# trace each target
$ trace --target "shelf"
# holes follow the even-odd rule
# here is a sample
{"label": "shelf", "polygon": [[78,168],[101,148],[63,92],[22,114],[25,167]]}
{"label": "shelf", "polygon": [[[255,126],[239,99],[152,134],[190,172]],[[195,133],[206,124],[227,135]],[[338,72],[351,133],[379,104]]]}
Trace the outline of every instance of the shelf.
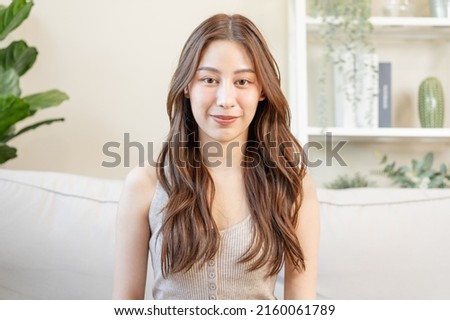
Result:
{"label": "shelf", "polygon": [[371,139],[381,140],[417,139],[437,141],[450,140],[450,128],[352,128],[330,127],[325,128],[319,127],[309,127],[307,130],[307,135],[311,138],[321,139],[325,138],[327,132],[331,132],[333,138],[344,139],[350,139],[353,141],[360,140],[367,140]]}
{"label": "shelf", "polygon": [[[387,37],[399,37],[407,39],[427,39],[431,40],[438,39],[450,39],[450,18],[416,17],[372,17],[370,21],[374,27],[373,35],[376,37],[378,36]],[[322,22],[322,18],[315,18],[307,17],[306,19],[307,31],[312,34],[318,34]]]}
{"label": "shelf", "polygon": [[429,28],[429,27],[433,28],[438,27],[450,27],[450,19],[446,18],[421,17],[420,17],[371,17],[370,22],[376,27],[380,27],[387,26],[408,28],[415,27]]}
{"label": "shelf", "polygon": [[[308,10],[307,1],[289,0],[289,101],[293,109],[293,126],[295,134],[307,153],[311,150],[310,157],[320,160],[327,164],[311,170],[318,181],[327,181],[330,175],[346,172],[364,171],[377,161],[369,155],[375,151],[387,153],[399,161],[406,161],[428,151],[434,151],[437,160],[447,162],[450,155],[450,124],[447,113],[445,121],[446,128],[429,129],[420,127],[417,117],[417,89],[421,80],[428,75],[434,75],[442,79],[445,93],[448,93],[450,82],[450,18],[416,17],[373,17],[369,20],[373,27],[369,49],[374,49],[381,61],[391,62],[393,67],[391,77],[392,84],[391,101],[393,123],[404,126],[404,128],[350,128],[334,127],[333,119],[336,113],[334,90],[336,90],[333,80],[333,72],[337,71],[332,64],[324,65],[323,55],[327,52],[326,45],[325,25],[322,17],[314,18],[307,16]],[[336,30],[336,34],[331,35],[333,48],[337,48],[350,38]],[[345,169],[330,160],[334,152],[339,152],[348,164]],[[321,75],[324,70],[328,81],[325,87],[321,87]],[[317,108],[323,96],[327,99],[323,110]],[[320,127],[322,121],[331,127]]]}

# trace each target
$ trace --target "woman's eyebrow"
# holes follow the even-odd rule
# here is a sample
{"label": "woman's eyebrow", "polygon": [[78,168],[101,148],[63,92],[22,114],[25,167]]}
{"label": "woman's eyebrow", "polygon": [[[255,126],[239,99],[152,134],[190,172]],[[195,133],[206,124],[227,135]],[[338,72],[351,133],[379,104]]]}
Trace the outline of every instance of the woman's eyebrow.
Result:
{"label": "woman's eyebrow", "polygon": [[253,69],[247,68],[243,68],[245,69],[240,69],[234,72],[235,74],[242,73],[256,73]]}
{"label": "woman's eyebrow", "polygon": [[208,71],[212,72],[220,74],[219,73],[221,72],[217,69],[212,67],[204,66],[202,67],[200,67],[196,70],[199,71]]}
{"label": "woman's eyebrow", "polygon": [[[221,73],[220,70],[219,70],[215,68],[206,66],[202,66],[197,69],[197,71],[208,71],[213,72],[219,74]],[[243,73],[256,73],[253,69],[247,68],[242,68],[244,69],[239,69],[235,71],[234,70],[234,74]]]}

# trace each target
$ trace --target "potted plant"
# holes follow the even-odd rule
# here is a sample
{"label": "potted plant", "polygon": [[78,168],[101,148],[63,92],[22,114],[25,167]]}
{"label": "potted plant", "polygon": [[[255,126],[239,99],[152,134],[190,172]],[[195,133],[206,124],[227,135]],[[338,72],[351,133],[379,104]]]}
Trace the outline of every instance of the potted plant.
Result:
{"label": "potted plant", "polygon": [[[10,140],[24,133],[40,126],[63,120],[62,118],[49,119],[32,124],[17,130],[16,125],[19,121],[32,116],[41,110],[49,107],[56,106],[69,98],[66,94],[56,89],[30,95],[22,96],[19,83],[20,77],[26,73],[33,65],[36,60],[38,52],[36,48],[28,46],[25,41],[12,41],[6,48],[0,49],[0,164],[17,157],[17,149],[8,145]],[[0,41],[2,41],[28,17],[33,5],[33,1],[28,0],[13,0],[9,6],[0,6]]]}
{"label": "potted plant", "polygon": [[324,61],[319,79],[319,103],[320,125],[325,126],[328,122],[326,118],[328,101],[326,88],[329,78],[327,69],[333,69],[334,77],[334,83],[335,125],[350,127],[373,127],[377,125],[376,120],[378,88],[378,62],[371,38],[373,27],[369,20],[371,13],[371,5],[369,0],[312,0],[311,7],[311,14],[321,19],[321,26],[320,33],[323,40],[324,56]]}
{"label": "potted plant", "polygon": [[343,175],[338,175],[335,179],[330,182],[325,184],[325,188],[332,189],[341,189],[356,188],[360,188],[375,187],[376,185],[375,181],[370,181],[366,176],[356,172],[353,176],[349,176],[345,174]]}
{"label": "potted plant", "polygon": [[446,164],[441,164],[438,170],[433,168],[434,156],[432,152],[428,152],[425,156],[423,160],[419,160],[413,159],[411,162],[411,166],[403,165],[398,167],[395,161],[389,162],[388,158],[385,154],[381,160],[380,165],[383,165],[383,169],[377,172],[386,176],[392,180],[394,185],[398,185],[403,188],[446,188],[450,187],[450,173]]}

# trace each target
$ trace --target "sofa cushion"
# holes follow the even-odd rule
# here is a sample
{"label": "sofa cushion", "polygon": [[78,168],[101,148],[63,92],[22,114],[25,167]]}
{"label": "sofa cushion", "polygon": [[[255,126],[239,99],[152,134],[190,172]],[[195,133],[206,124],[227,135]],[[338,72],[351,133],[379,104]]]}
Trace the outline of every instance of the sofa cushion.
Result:
{"label": "sofa cushion", "polygon": [[0,197],[1,201],[0,218],[0,299],[111,299],[115,220],[117,204],[122,186],[122,181],[91,178],[61,173],[0,170]]}
{"label": "sofa cushion", "polygon": [[321,207],[321,245],[319,257],[318,298],[325,299],[450,299],[450,189],[397,189],[365,188],[363,189],[333,190],[319,189],[319,196]]}
{"label": "sofa cushion", "polygon": [[[8,170],[0,169],[0,299],[111,299],[116,211],[123,181],[85,177],[62,173]],[[388,189],[365,189],[334,190],[318,189],[321,211],[321,245],[319,257],[318,298],[325,299],[450,299],[450,231],[450,190]],[[149,268],[146,298],[151,298],[152,271],[149,263]],[[276,297],[282,298],[282,273],[276,287]]]}
{"label": "sofa cushion", "polygon": [[[0,299],[111,299],[114,260],[115,222],[118,201],[122,187],[122,181],[86,177],[62,173],[7,170],[0,170]],[[150,263],[148,265],[146,299],[152,299],[151,290],[153,279],[153,272]],[[278,298],[282,298],[283,287],[279,278],[275,293]]]}

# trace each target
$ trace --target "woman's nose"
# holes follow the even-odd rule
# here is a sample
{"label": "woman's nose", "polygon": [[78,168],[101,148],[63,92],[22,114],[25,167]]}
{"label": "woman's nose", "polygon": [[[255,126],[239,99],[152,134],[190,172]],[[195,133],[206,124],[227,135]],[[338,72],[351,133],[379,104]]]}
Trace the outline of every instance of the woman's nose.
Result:
{"label": "woman's nose", "polygon": [[232,83],[222,82],[219,86],[217,93],[217,104],[219,107],[226,108],[230,108],[236,105],[235,88],[233,84]]}

